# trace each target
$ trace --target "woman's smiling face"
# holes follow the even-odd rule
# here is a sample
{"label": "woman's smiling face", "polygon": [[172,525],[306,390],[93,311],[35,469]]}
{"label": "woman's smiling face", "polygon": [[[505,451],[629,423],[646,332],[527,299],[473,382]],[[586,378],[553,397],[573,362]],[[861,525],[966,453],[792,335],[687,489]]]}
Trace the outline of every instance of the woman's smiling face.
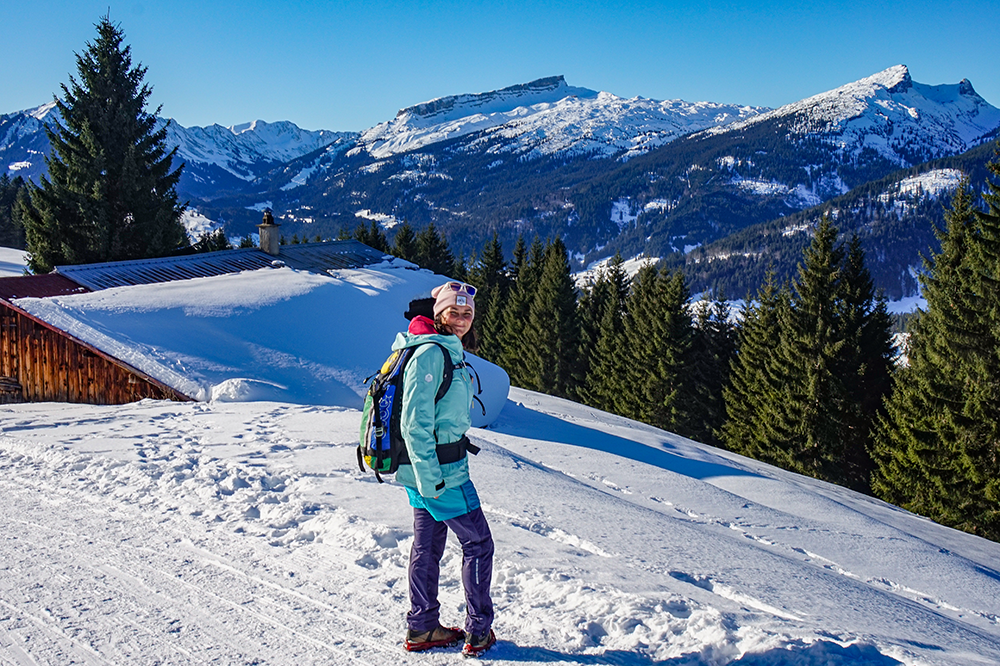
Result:
{"label": "woman's smiling face", "polygon": [[461,339],[472,327],[474,316],[474,312],[472,307],[467,305],[451,305],[441,313],[441,323],[449,328],[451,332]]}

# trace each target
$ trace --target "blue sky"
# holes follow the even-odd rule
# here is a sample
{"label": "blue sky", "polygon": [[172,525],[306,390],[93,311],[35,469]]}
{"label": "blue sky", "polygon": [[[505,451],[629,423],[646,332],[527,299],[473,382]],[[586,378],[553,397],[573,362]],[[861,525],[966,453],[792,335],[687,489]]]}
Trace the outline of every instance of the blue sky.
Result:
{"label": "blue sky", "polygon": [[94,1],[3,0],[0,5],[4,42],[0,79],[0,114],[47,103],[75,69],[75,57],[95,35],[94,23],[108,11],[124,31],[135,61],[149,67],[146,80],[154,86],[153,102],[183,126],[289,120],[307,129],[362,130],[393,117],[400,108],[445,95],[487,91],[562,73],[570,85],[607,91],[620,96],[736,103],[776,107],[853,81],[897,64],[907,64],[914,80],[930,84],[955,83],[966,77],[989,103],[1000,107],[1000,62],[994,45],[1000,12],[1000,0],[749,2],[729,0],[664,0],[507,2],[366,0],[361,2],[244,0]]}

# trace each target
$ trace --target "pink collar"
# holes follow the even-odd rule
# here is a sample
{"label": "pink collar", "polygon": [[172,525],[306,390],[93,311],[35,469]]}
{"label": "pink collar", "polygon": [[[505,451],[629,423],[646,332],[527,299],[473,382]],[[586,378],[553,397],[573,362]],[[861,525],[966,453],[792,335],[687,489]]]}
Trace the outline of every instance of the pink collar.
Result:
{"label": "pink collar", "polygon": [[411,334],[419,335],[430,334],[434,334],[438,332],[435,327],[432,319],[419,315],[412,319],[407,330]]}

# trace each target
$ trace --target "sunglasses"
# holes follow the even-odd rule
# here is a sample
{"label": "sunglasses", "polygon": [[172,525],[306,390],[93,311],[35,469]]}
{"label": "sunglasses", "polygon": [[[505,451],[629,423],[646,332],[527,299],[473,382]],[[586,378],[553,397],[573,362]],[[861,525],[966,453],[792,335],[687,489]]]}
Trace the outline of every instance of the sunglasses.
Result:
{"label": "sunglasses", "polygon": [[456,292],[464,292],[473,297],[476,295],[477,291],[475,287],[471,285],[465,283],[453,282],[446,283],[449,288]]}

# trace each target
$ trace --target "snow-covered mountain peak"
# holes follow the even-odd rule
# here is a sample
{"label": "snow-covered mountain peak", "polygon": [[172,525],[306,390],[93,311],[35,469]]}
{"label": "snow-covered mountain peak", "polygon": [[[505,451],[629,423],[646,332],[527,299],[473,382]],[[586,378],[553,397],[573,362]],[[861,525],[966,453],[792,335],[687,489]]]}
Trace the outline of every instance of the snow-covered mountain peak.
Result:
{"label": "snow-covered mountain peak", "polygon": [[[38,120],[43,120],[56,109],[56,104],[54,101],[39,106],[29,110],[25,111],[26,114]],[[58,115],[58,110],[54,112]]]}
{"label": "snow-covered mountain peak", "polygon": [[505,139],[504,153],[540,155],[558,152],[633,155],[673,140],[685,134],[756,115],[768,109],[705,102],[691,103],[681,100],[659,101],[640,97],[625,99],[610,93],[569,86],[561,75],[486,93],[451,96],[402,109],[392,121],[381,123],[363,133],[358,144],[373,156],[380,159],[442,141],[480,132],[488,133],[483,139],[488,142],[494,137]]}
{"label": "snow-covered mountain peak", "polygon": [[868,86],[880,86],[886,88],[890,93],[905,92],[913,82],[911,78],[907,65],[900,64],[886,69],[871,76],[849,85],[861,87]]}
{"label": "snow-covered mountain peak", "polygon": [[167,144],[179,146],[179,154],[185,161],[215,165],[244,180],[252,180],[256,175],[253,165],[264,162],[286,162],[336,141],[340,138],[357,136],[350,133],[339,133],[326,130],[313,131],[303,130],[290,121],[268,122],[257,120],[251,122],[225,127],[217,124],[205,127],[185,128],[172,121],[168,128]]}
{"label": "snow-covered mountain peak", "polygon": [[746,121],[708,130],[713,135],[779,119],[791,134],[823,137],[847,151],[856,153],[871,148],[902,167],[948,154],[960,153],[972,148],[986,135],[1000,126],[1000,111],[977,94],[967,79],[957,84],[929,85],[913,81],[906,65],[897,65],[868,77],[784,106]]}
{"label": "snow-covered mountain peak", "polygon": [[235,135],[239,135],[249,131],[254,131],[261,127],[265,127],[269,124],[259,119],[251,122],[234,125],[226,128]]}
{"label": "snow-covered mountain peak", "polygon": [[397,114],[396,119],[412,124],[428,122],[432,124],[437,124],[476,114],[506,113],[518,108],[543,103],[552,103],[571,96],[586,98],[595,97],[599,94],[590,89],[567,86],[564,77],[560,75],[536,80],[528,83],[516,85],[489,92],[448,96],[432,100],[402,109]]}
{"label": "snow-covered mountain peak", "polygon": [[[247,182],[256,178],[267,165],[286,162],[340,140],[354,140],[358,134],[333,132],[326,130],[313,131],[303,130],[290,121],[267,122],[260,120],[227,127],[217,124],[205,127],[184,127],[170,119],[157,117],[157,128],[167,127],[167,147],[178,147],[178,158],[185,163],[187,176],[210,187],[221,177],[227,179],[234,177]],[[0,116],[0,165],[35,183],[45,172],[45,157],[51,149],[43,129],[59,120],[59,112],[54,101],[33,108]]]}

